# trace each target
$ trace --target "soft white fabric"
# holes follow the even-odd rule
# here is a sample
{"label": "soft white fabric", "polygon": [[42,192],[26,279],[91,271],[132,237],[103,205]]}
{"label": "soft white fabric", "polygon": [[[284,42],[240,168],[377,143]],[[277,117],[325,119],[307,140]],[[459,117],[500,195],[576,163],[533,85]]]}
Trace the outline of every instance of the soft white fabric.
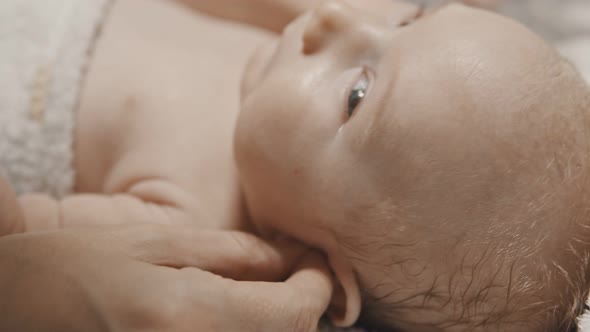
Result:
{"label": "soft white fabric", "polygon": [[48,192],[60,197],[72,190],[74,177],[73,162],[73,137],[74,115],[84,70],[95,34],[106,9],[107,0],[0,0],[0,176],[4,176],[14,187],[17,192]]}

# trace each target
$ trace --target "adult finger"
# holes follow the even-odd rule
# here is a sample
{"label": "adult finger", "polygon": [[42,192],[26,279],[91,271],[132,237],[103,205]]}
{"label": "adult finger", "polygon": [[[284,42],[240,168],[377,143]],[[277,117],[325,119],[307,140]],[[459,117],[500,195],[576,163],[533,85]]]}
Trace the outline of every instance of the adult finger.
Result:
{"label": "adult finger", "polygon": [[117,243],[123,251],[136,259],[153,264],[178,268],[187,267],[193,267],[237,280],[253,280],[272,281],[283,280],[306,250],[302,244],[292,241],[285,241],[278,243],[270,243],[251,234],[235,231],[200,230],[194,227],[185,226],[149,225],[138,225],[120,226],[112,230],[109,241]]}
{"label": "adult finger", "polygon": [[16,195],[10,185],[6,181],[5,179],[0,176],[0,236],[13,234],[22,232],[24,229],[24,219],[22,210],[17,200]]}
{"label": "adult finger", "polygon": [[290,278],[283,282],[274,283],[264,282],[240,282],[234,281],[225,293],[232,317],[241,317],[242,326],[253,326],[255,331],[316,331],[320,319],[329,306],[333,290],[332,276],[324,256],[310,250],[302,259],[296,270]]}

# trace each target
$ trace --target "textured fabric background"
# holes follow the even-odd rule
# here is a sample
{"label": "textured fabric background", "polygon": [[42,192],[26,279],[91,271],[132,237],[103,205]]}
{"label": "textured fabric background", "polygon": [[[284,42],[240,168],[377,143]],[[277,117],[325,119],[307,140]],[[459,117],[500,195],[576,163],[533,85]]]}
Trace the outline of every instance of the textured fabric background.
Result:
{"label": "textured fabric background", "polygon": [[73,156],[73,130],[75,119],[74,113],[89,52],[97,29],[103,17],[108,0],[81,1],[77,0],[54,0],[50,1],[28,0],[0,0],[0,104],[2,108],[0,115],[0,175],[7,180],[18,194],[28,192],[45,192],[61,197],[71,192],[74,183]]}
{"label": "textured fabric background", "polygon": [[[528,26],[554,45],[569,59],[574,63],[590,83],[590,0],[505,0],[500,7],[499,11],[516,19]],[[590,332],[590,315],[586,314],[580,321],[581,332]],[[324,332],[363,332],[363,329],[338,329],[325,326],[320,329]],[[428,0],[424,1],[414,0],[418,3],[437,3],[448,2],[443,0]]]}

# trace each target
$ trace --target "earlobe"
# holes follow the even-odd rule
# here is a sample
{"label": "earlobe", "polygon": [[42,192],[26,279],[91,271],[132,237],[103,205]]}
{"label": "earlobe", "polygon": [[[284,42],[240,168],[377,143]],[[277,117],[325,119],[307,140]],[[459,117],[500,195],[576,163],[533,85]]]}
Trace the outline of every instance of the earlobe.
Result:
{"label": "earlobe", "polygon": [[329,317],[334,325],[340,327],[348,327],[353,325],[359,318],[361,310],[361,300],[360,291],[356,275],[352,267],[340,258],[330,257],[330,264],[335,276],[336,282],[332,299],[328,312]]}

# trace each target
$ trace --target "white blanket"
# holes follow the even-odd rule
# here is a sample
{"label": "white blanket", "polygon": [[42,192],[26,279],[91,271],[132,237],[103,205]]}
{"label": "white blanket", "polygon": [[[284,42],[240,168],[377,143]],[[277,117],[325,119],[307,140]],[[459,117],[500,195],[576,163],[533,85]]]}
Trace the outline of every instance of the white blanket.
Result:
{"label": "white blanket", "polygon": [[57,196],[65,195],[72,189],[74,176],[73,163],[73,137],[74,115],[85,67],[95,34],[103,15],[108,0],[50,0],[0,0],[0,175],[9,181],[17,193],[32,192],[48,192]]}

